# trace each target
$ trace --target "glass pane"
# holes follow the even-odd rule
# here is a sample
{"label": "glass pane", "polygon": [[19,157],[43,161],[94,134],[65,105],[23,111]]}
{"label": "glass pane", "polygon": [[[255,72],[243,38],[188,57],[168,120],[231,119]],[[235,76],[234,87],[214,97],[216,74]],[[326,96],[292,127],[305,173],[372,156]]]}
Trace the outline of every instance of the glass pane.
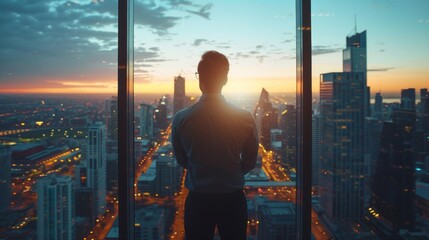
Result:
{"label": "glass pane", "polygon": [[[203,53],[209,50],[216,50],[226,55],[230,63],[228,81],[223,90],[223,95],[228,102],[250,113],[255,118],[260,141],[258,161],[255,168],[245,176],[245,194],[247,199],[248,213],[247,236],[251,239],[295,239],[295,199],[296,155],[295,58],[295,7],[293,1],[274,1],[270,4],[260,1],[250,3],[246,1],[217,1],[213,3],[197,1],[180,1],[160,2],[144,1],[135,3],[135,106],[136,196],[136,213],[135,222],[137,239],[146,237],[184,239],[184,205],[189,192],[185,185],[186,172],[177,162],[173,150],[170,137],[172,120],[175,113],[185,107],[199,103],[201,95],[197,71],[197,67]],[[215,237],[220,238],[216,230]],[[207,192],[214,190],[208,187]]]}
{"label": "glass pane", "polygon": [[427,53],[429,48],[426,43],[429,36],[428,25],[428,17],[429,1],[363,1],[355,2],[314,0],[313,5],[313,76],[314,102],[313,127],[313,169],[314,191],[313,204],[314,214],[312,226],[316,239],[328,239],[332,237],[339,239],[425,239],[428,235],[428,172],[429,101],[427,90],[428,84],[427,77],[429,73]]}
{"label": "glass pane", "polygon": [[117,4],[113,1],[40,1],[26,2],[5,0],[0,3],[1,26],[0,55],[0,210],[0,239],[105,239],[114,221],[117,211],[117,102],[116,98],[117,24]]}

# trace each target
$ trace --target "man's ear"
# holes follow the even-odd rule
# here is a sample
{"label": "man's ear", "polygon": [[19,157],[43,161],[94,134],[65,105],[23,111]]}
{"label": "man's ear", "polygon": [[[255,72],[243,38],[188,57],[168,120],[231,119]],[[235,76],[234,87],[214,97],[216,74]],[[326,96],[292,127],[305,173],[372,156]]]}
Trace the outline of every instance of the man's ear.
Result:
{"label": "man's ear", "polygon": [[224,86],[227,84],[228,78],[229,77],[225,77],[225,79],[223,85]]}

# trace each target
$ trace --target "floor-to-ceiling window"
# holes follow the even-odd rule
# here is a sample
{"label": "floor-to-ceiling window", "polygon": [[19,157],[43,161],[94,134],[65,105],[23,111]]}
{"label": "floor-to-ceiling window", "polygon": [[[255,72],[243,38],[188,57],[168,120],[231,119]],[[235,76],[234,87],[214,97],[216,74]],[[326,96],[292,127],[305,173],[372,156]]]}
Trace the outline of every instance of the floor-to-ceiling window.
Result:
{"label": "floor-to-ceiling window", "polygon": [[320,237],[328,234],[340,239],[425,239],[428,235],[428,167],[428,113],[429,62],[427,56],[429,49],[426,43],[429,38],[428,17],[429,4],[425,1],[320,1],[314,0],[312,5],[313,39],[313,172],[313,233]]}
{"label": "floor-to-ceiling window", "polygon": [[117,144],[118,130],[117,85],[117,1],[63,1],[4,1],[0,3],[1,21],[0,30],[2,34],[0,41],[0,202],[0,239],[105,239],[117,215],[117,167],[118,163]]}

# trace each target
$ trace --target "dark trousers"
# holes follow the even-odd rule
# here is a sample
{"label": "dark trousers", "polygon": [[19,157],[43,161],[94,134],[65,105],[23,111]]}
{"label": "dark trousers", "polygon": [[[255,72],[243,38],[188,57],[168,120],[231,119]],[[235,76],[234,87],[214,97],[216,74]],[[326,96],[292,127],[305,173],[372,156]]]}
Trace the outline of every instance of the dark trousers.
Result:
{"label": "dark trousers", "polygon": [[246,240],[246,231],[248,218],[247,213],[247,202],[243,190],[239,190],[235,192],[223,194],[207,194],[192,192],[188,194],[185,205],[185,230],[186,240],[213,240],[215,227],[217,226],[219,234],[222,240]]}

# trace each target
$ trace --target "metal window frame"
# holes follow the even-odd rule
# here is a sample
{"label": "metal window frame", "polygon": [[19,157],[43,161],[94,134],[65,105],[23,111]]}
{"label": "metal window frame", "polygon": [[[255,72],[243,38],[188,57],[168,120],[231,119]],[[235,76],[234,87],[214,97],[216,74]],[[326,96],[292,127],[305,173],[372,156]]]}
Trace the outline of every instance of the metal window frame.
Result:
{"label": "metal window frame", "polygon": [[296,206],[296,223],[297,239],[302,240],[311,240],[311,199],[312,175],[311,177],[312,163],[312,83],[311,79],[312,69],[311,22],[311,0],[296,0],[296,92],[297,118],[297,151]]}
{"label": "metal window frame", "polygon": [[[118,0],[118,137],[121,141],[118,141],[118,181],[119,215],[119,239],[128,240],[134,239],[134,130],[134,78],[133,53],[134,23],[133,8],[134,0]],[[296,223],[297,239],[304,240],[311,240],[311,181],[312,127],[311,123],[312,105],[311,67],[312,63],[311,30],[311,0],[296,0],[296,76],[297,134],[297,188]]]}
{"label": "metal window frame", "polygon": [[134,13],[134,0],[118,0],[118,196],[119,202],[118,211],[119,239],[124,240],[130,240],[134,239],[134,160],[134,64]]}

